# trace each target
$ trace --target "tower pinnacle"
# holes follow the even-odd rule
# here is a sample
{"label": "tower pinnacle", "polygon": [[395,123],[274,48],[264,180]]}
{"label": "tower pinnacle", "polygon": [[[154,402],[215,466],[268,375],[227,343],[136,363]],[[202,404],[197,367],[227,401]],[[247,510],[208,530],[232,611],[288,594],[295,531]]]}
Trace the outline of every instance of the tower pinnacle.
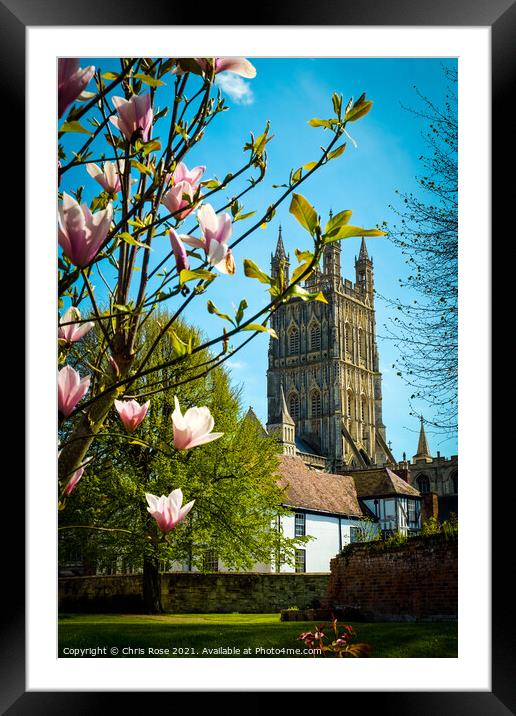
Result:
{"label": "tower pinnacle", "polygon": [[413,457],[414,462],[419,460],[423,460],[427,462],[431,462],[432,460],[425,432],[424,425],[424,418],[422,415],[420,419],[421,423],[418,444],[417,453]]}
{"label": "tower pinnacle", "polygon": [[368,254],[366,243],[364,237],[362,237],[361,245],[359,255],[358,261],[370,260]]}

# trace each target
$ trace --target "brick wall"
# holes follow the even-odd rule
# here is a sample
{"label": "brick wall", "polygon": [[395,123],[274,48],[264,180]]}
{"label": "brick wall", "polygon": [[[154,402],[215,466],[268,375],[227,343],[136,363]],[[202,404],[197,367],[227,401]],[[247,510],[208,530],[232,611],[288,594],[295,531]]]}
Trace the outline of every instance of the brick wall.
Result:
{"label": "brick wall", "polygon": [[[265,573],[195,573],[181,572],[163,574],[161,583],[163,608],[168,612],[201,613],[274,613],[292,606],[303,608],[319,605],[326,591],[329,574]],[[59,608],[61,612],[120,613],[137,613],[142,611],[142,575],[67,577],[59,579]]]}
{"label": "brick wall", "polygon": [[345,610],[358,610],[366,618],[374,620],[427,620],[456,619],[458,591],[457,574],[457,539],[446,540],[440,535],[429,537],[412,537],[405,544],[387,548],[383,542],[350,545],[338,556],[331,561],[331,572],[326,595],[323,601],[324,606]]}

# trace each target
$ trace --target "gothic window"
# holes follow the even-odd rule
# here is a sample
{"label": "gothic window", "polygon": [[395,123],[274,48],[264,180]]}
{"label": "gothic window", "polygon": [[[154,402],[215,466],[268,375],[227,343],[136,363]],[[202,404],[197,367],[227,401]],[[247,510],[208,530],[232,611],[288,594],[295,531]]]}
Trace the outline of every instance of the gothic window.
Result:
{"label": "gothic window", "polygon": [[296,421],[299,419],[300,409],[299,399],[298,394],[294,393],[289,396],[289,412],[293,420]]}
{"label": "gothic window", "polygon": [[321,330],[319,324],[313,322],[310,326],[310,350],[315,351],[320,350],[321,344]]}
{"label": "gothic window", "polygon": [[351,341],[351,329],[349,323],[346,322],[345,327],[345,349],[347,353],[351,354],[352,350]]}
{"label": "gothic window", "polygon": [[353,394],[350,388],[347,392],[347,415],[350,417],[354,416],[353,415]]}
{"label": "gothic window", "polygon": [[361,407],[361,420],[363,421],[367,421],[367,408],[366,397],[362,394],[360,403]]}
{"label": "gothic window", "polygon": [[311,418],[317,418],[321,416],[321,393],[317,390],[313,390],[310,395],[311,409]]}
{"label": "gothic window", "polygon": [[427,475],[422,474],[417,477],[416,481],[417,489],[422,493],[426,493],[430,492],[430,481]]}
{"label": "gothic window", "polygon": [[299,332],[297,327],[293,327],[289,330],[288,337],[289,353],[294,354],[299,352]]}
{"label": "gothic window", "polygon": [[365,357],[365,332],[361,329],[359,329],[358,336],[359,355],[363,360]]}

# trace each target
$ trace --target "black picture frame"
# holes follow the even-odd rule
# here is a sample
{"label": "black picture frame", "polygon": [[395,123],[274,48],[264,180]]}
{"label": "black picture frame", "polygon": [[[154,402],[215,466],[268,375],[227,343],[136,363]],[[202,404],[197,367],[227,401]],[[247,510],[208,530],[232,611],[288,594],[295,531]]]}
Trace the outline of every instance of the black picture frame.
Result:
{"label": "black picture frame", "polygon": [[[494,264],[497,279],[492,282],[492,320],[502,307],[501,290],[508,282],[506,252],[500,246],[503,237],[513,230],[515,122],[509,106],[514,90],[515,67],[516,5],[513,0],[363,0],[356,2],[285,0],[281,3],[265,0],[258,4],[252,20],[255,25],[410,26],[482,26],[491,28],[492,48],[492,235],[497,237],[498,250],[503,251],[504,261]],[[514,599],[507,580],[511,570],[511,499],[514,495],[514,482],[507,471],[496,470],[494,460],[491,473],[499,478],[492,485],[493,510],[492,557],[493,571],[492,594],[492,691],[374,692],[348,692],[342,695],[342,707],[349,711],[359,706],[389,714],[500,716],[516,712],[514,631],[511,627]],[[4,121],[0,141],[4,166],[12,168],[23,164],[23,139],[10,134],[10,117],[22,118],[25,110],[25,31],[27,26],[119,25],[120,15],[124,17],[124,25],[170,25],[179,28],[191,24],[191,6],[157,0],[142,3],[135,0],[88,0],[81,3],[56,0],[0,0],[0,59]],[[19,513],[9,503],[12,498],[4,501],[4,514],[10,511],[13,519],[8,535],[16,535],[15,539],[4,539],[3,588],[5,625],[0,643],[0,707],[2,712],[14,716],[25,714],[82,714],[122,707],[120,699],[129,696],[132,707],[148,708],[149,693],[65,692],[25,692],[25,617],[24,542]],[[24,258],[21,236],[23,229],[23,214],[20,208],[4,211],[3,228],[10,238],[10,250],[16,265],[21,266]],[[202,10],[203,25],[235,25],[243,15],[214,3]],[[491,435],[478,436],[493,446],[492,455],[503,454],[511,462],[498,429]],[[152,699],[166,697],[170,708],[176,705],[169,694],[152,693]],[[20,482],[16,494],[16,502],[23,505],[23,486]],[[489,539],[485,525],[479,525],[479,539]],[[24,339],[22,334],[17,345],[18,356]],[[15,402],[21,402],[18,390]]]}

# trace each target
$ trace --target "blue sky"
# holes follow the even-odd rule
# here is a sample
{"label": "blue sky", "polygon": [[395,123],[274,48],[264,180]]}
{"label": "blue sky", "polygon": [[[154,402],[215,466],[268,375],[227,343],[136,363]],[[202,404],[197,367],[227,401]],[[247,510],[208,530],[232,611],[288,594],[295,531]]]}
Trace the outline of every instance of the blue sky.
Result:
{"label": "blue sky", "polygon": [[[425,59],[251,59],[257,70],[257,77],[248,81],[229,73],[220,74],[218,80],[230,109],[215,119],[201,144],[188,155],[186,165],[206,164],[205,178],[220,177],[241,167],[248,155],[241,150],[251,131],[258,136],[269,119],[274,140],[268,145],[269,164],[265,181],[245,197],[245,210],[262,212],[281,192],[270,185],[287,182],[290,170],[318,158],[321,146],[331,140],[329,134],[306,124],[313,117],[327,118],[333,116],[331,96],[334,91],[344,94],[344,102],[365,92],[374,103],[370,114],[349,126],[358,148],[349,141],[343,155],[318,171],[300,189],[325,221],[329,211],[353,210],[352,224],[370,228],[385,221],[395,224],[396,218],[389,205],[400,205],[394,190],[409,191],[416,190],[416,176],[422,171],[418,159],[425,149],[421,135],[423,124],[400,105],[415,107],[419,102],[413,86],[439,103],[446,88],[441,64],[455,64],[455,60]],[[288,198],[265,229],[258,229],[235,249],[237,276],[219,276],[210,287],[209,296],[224,313],[245,296],[251,311],[266,302],[265,286],[243,277],[242,258],[249,257],[267,271],[281,222],[285,246],[295,264],[294,250],[311,248],[311,240],[288,211]],[[409,416],[409,390],[392,366],[396,357],[394,345],[382,337],[390,312],[381,300],[377,300],[377,322],[380,368],[383,375],[383,417],[395,456],[400,459],[404,450],[409,457],[417,450],[418,420]],[[242,385],[244,405],[252,405],[260,418],[266,420],[266,376],[268,337],[260,336],[228,362],[235,382]],[[375,286],[380,295],[407,298],[406,290],[400,292],[398,279],[408,274],[401,252],[386,238],[367,239],[368,250],[374,261]],[[223,322],[206,311],[207,294],[192,304],[186,319],[200,327],[210,338],[220,334]],[[86,200],[98,192],[82,166],[65,174],[60,188],[68,191],[84,183]],[[361,239],[348,239],[342,243],[342,276],[354,280],[354,261]],[[428,432],[431,451],[447,456],[458,453],[456,440],[434,436]],[[170,250],[167,239],[156,240],[153,262]],[[106,71],[113,67],[113,60],[81,60],[81,66],[92,63]],[[235,223],[233,237],[238,237],[257,218]],[[68,135],[64,146],[77,145],[79,135]],[[213,205],[220,206],[229,194],[220,193]],[[180,230],[189,232],[188,219]],[[423,413],[431,418],[430,410],[422,406]],[[160,133],[168,131],[167,118]],[[164,93],[158,100],[166,103]]]}

